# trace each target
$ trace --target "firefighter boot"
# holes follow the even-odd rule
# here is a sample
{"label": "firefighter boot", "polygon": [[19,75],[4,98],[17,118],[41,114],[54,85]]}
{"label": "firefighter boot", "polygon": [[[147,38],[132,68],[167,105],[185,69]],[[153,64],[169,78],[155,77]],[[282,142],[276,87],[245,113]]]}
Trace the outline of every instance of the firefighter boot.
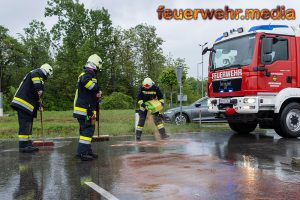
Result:
{"label": "firefighter boot", "polygon": [[91,148],[88,153],[88,155],[93,157],[94,159],[98,159],[98,155],[94,153],[93,152]]}
{"label": "firefighter boot", "polygon": [[170,135],[166,134],[166,132],[164,127],[159,129],[160,136],[162,140],[169,138],[169,136]]}
{"label": "firefighter boot", "polygon": [[84,154],[80,154],[76,156],[81,159],[83,161],[90,161],[94,160],[93,156],[92,156],[87,153],[82,153]]}
{"label": "firefighter boot", "polygon": [[35,152],[39,150],[38,148],[32,146],[31,144],[31,147],[29,141],[19,141],[19,152],[24,153],[31,153]]}
{"label": "firefighter boot", "polygon": [[136,141],[141,141],[141,136],[142,132],[137,130],[136,133]]}
{"label": "firefighter boot", "polygon": [[39,148],[38,147],[34,147],[32,144],[32,140],[29,140],[28,142],[28,146],[35,150],[35,151],[39,151]]}

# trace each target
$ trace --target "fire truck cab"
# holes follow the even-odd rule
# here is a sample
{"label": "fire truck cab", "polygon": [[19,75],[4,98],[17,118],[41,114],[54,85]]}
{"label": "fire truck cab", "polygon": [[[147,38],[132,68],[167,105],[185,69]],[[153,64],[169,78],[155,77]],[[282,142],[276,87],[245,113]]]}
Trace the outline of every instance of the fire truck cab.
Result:
{"label": "fire truck cab", "polygon": [[300,31],[298,28],[284,25],[262,25],[252,27],[247,31],[242,28],[234,29],[224,33],[221,37],[216,40],[212,48],[205,48],[202,54],[210,51],[208,75],[208,84],[207,93],[209,97],[208,105],[209,111],[218,114],[225,114],[231,129],[238,133],[249,133],[255,130],[258,124],[260,128],[274,129],[278,135],[288,138],[300,137]]}

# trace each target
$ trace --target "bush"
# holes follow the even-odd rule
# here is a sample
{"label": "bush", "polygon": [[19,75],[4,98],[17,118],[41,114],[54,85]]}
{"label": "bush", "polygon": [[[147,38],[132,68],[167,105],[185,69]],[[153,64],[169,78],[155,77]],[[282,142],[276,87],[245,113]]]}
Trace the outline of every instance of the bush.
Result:
{"label": "bush", "polygon": [[16,90],[17,89],[12,86],[10,86],[8,92],[3,95],[3,101],[4,107],[3,105],[4,112],[12,111],[13,110],[10,106],[11,101],[12,101],[16,91]]}
{"label": "bush", "polygon": [[120,92],[115,92],[110,95],[111,96],[106,96],[102,99],[101,108],[104,109],[108,110],[119,109],[133,109],[134,107],[134,102],[132,98],[132,97],[129,96]]}

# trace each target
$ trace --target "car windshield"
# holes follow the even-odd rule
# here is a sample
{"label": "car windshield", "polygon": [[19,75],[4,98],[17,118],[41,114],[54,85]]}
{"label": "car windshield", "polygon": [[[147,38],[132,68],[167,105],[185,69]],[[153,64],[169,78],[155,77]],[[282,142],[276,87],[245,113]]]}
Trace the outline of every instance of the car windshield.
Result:
{"label": "car windshield", "polygon": [[248,65],[251,63],[253,55],[255,42],[255,35],[248,35],[246,36],[245,36],[230,40],[214,45],[213,49],[216,50],[212,54],[212,58],[211,69],[214,70],[222,69],[227,68],[239,67],[243,66]]}

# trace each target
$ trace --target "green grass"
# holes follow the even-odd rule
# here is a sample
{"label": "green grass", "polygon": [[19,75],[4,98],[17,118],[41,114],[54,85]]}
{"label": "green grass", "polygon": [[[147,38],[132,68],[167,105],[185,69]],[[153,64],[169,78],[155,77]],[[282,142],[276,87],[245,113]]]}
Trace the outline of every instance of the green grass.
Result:
{"label": "green grass", "polygon": [[[122,135],[132,135],[134,132],[134,120],[135,110],[103,110],[100,114],[100,134],[107,135],[115,136]],[[78,132],[79,126],[77,120],[72,117],[72,111],[47,111],[43,113],[44,125],[44,133],[46,137],[77,137],[79,133]],[[172,124],[165,124],[166,129],[168,133],[198,132],[203,130],[208,131],[215,131],[219,129],[223,130],[226,129],[230,130],[226,125],[218,124],[219,125],[210,124],[204,125],[201,127],[196,123],[191,124],[179,126]],[[18,128],[17,112],[12,112],[9,117],[4,117],[0,118],[0,138],[17,138]],[[37,134],[41,134],[41,127],[39,115],[38,114],[38,118],[34,120],[33,131],[33,136],[37,138]],[[156,127],[150,122],[146,121],[145,127],[143,131],[144,134],[152,134],[156,131]],[[97,131],[94,133],[97,134]]]}

